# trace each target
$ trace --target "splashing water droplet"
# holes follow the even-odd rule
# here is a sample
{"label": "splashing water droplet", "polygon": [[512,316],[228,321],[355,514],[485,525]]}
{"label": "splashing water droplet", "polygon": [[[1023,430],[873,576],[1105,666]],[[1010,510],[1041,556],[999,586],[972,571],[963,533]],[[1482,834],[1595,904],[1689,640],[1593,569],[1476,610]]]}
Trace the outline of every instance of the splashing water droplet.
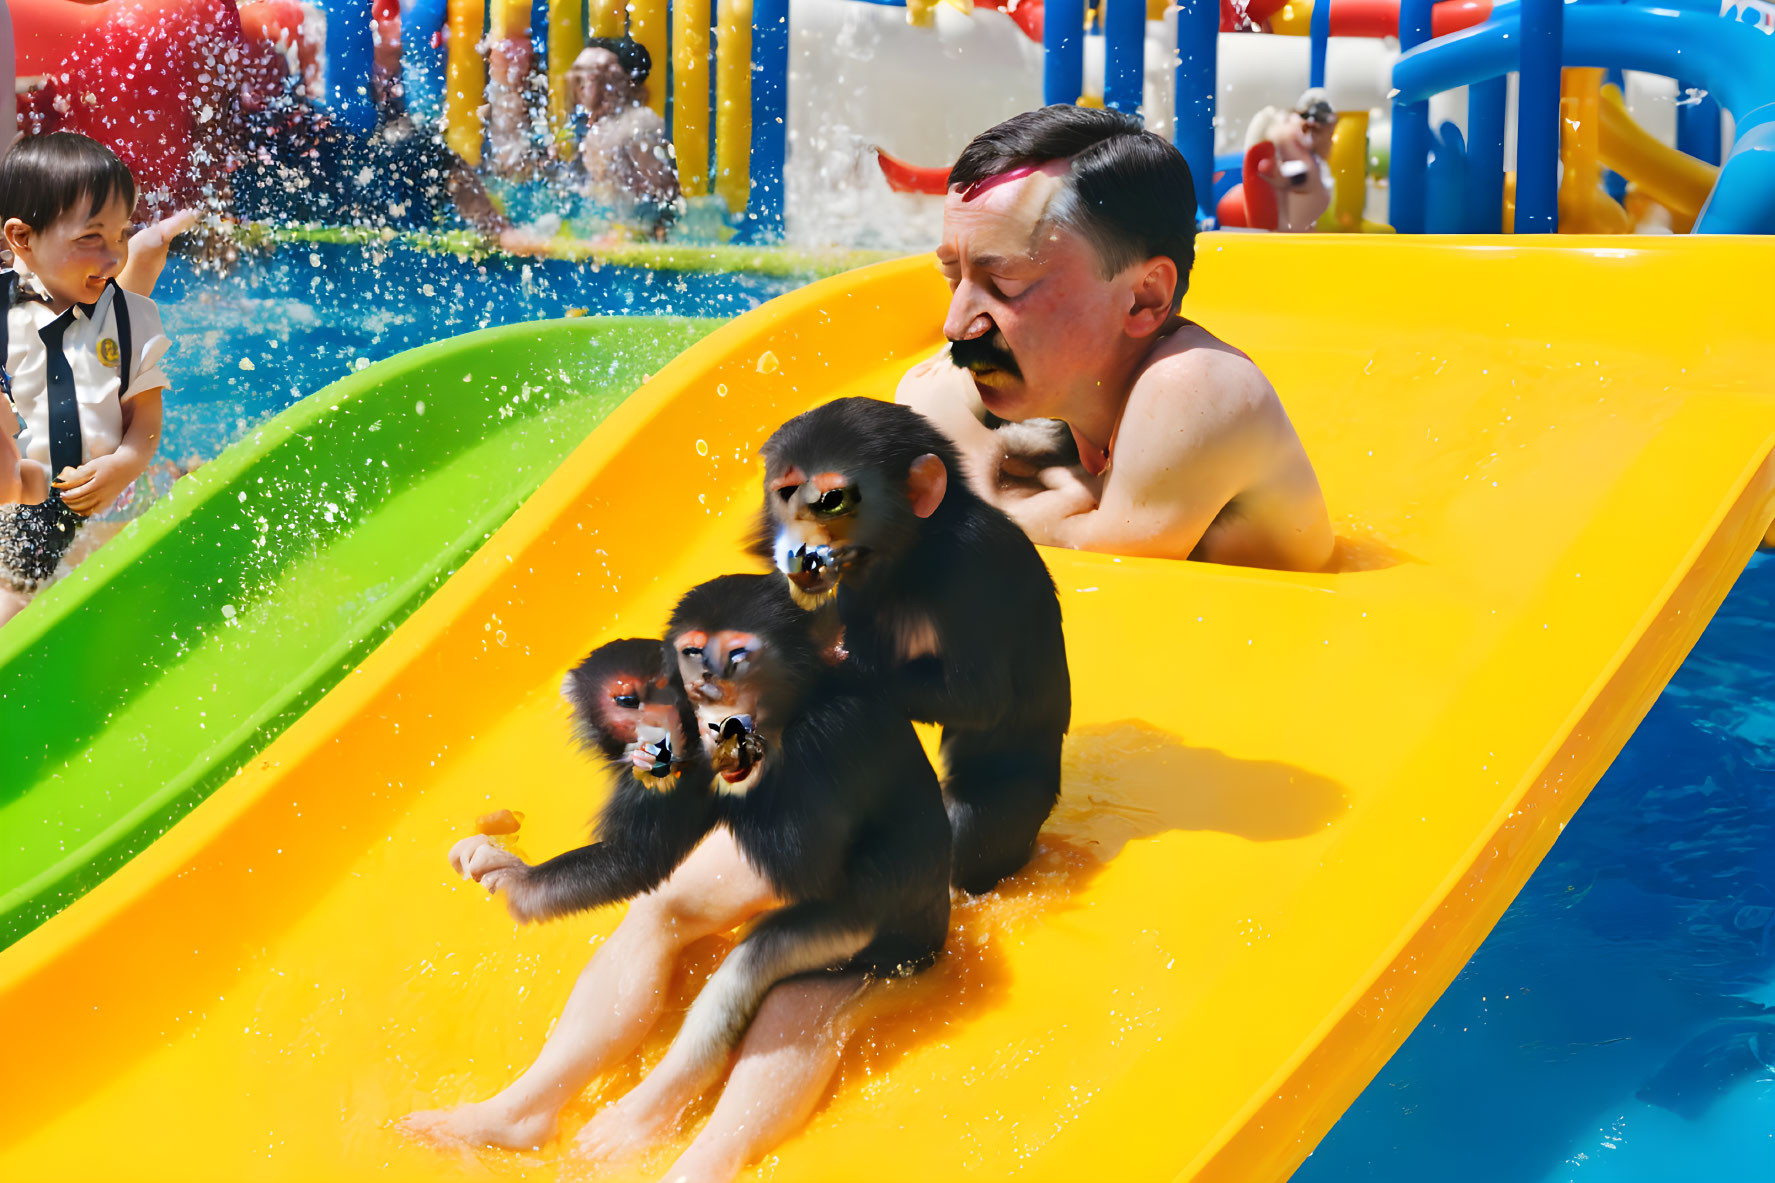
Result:
{"label": "splashing water droplet", "polygon": [[758,359],[756,369],[759,374],[768,374],[774,372],[779,368],[779,362],[774,352],[767,350],[762,353]]}
{"label": "splashing water droplet", "polygon": [[695,443],[695,449],[699,457],[707,457],[709,450],[706,440],[698,438]]}

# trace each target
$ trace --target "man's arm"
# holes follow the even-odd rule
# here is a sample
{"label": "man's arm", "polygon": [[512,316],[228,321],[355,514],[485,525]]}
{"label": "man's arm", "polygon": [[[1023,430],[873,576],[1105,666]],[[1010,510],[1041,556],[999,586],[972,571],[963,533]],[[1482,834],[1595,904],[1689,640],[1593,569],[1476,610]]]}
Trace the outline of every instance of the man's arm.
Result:
{"label": "man's arm", "polygon": [[967,466],[967,480],[979,495],[995,503],[999,502],[998,475],[1005,456],[1002,443],[973,410],[979,399],[970,376],[950,363],[944,352],[909,369],[896,390],[896,401],[922,413],[956,446]]}
{"label": "man's arm", "polygon": [[1138,378],[1118,429],[1111,468],[1102,481],[1100,496],[1068,469],[1050,469],[1041,474],[1045,490],[1023,500],[997,502],[1039,544],[1127,555],[1186,558],[1194,551],[1221,511],[1248,486],[1269,437],[1267,417],[1282,414],[1269,385],[1252,363],[1234,353],[1194,350],[1158,361]]}

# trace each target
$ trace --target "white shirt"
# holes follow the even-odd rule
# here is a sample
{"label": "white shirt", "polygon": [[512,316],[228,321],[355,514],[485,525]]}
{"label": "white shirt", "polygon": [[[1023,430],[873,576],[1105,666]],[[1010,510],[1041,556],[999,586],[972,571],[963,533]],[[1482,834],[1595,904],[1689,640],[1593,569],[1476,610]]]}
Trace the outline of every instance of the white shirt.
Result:
{"label": "white shirt", "polygon": [[[159,362],[170,346],[154,301],[111,285],[94,304],[91,318],[76,304],[63,339],[63,349],[73,375],[83,447],[82,463],[118,450],[123,432],[122,401],[143,392],[169,385]],[[46,304],[26,297],[9,311],[6,370],[11,377],[11,400],[24,425],[16,441],[23,456],[50,466],[49,407],[46,395],[48,350],[39,331],[58,317]],[[120,292],[127,300],[132,356],[127,388],[120,382],[113,297]],[[37,281],[20,268],[18,281],[30,290]]]}

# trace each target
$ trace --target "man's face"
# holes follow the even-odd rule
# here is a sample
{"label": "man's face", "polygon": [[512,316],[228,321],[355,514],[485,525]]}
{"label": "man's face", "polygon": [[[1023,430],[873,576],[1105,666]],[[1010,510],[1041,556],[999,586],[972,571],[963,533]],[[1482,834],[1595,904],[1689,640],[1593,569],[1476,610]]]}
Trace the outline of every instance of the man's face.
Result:
{"label": "man's face", "polygon": [[1062,414],[1078,392],[1097,387],[1121,338],[1129,301],[1123,285],[1104,278],[1095,249],[1073,231],[1044,223],[1043,216],[1066,174],[1066,161],[1054,161],[1021,176],[965,190],[951,190],[945,201],[943,237],[937,253],[940,267],[953,293],[944,325],[955,362],[971,371],[985,407],[1000,417],[1013,420]]}

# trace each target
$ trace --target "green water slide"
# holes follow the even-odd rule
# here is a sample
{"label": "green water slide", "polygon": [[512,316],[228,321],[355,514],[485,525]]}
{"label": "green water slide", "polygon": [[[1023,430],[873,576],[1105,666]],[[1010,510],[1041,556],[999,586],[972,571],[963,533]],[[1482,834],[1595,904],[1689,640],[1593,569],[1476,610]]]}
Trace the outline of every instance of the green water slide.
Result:
{"label": "green water slide", "polygon": [[331,687],[438,586],[625,395],[718,322],[652,317],[579,319],[523,324],[473,333],[401,354],[327,387],[265,423],[191,476],[0,631],[0,947],[8,945],[96,884],[199,802]]}

